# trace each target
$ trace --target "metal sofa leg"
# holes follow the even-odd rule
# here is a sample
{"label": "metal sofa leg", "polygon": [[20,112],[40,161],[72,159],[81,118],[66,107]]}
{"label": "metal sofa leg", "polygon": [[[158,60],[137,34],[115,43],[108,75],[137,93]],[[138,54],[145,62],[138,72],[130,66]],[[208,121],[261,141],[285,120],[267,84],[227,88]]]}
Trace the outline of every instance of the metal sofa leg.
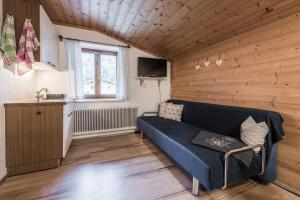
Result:
{"label": "metal sofa leg", "polygon": [[144,132],[142,131],[139,133],[141,134],[140,137],[142,140],[144,137]]}
{"label": "metal sofa leg", "polygon": [[192,194],[195,196],[199,196],[199,182],[194,176],[193,179]]}

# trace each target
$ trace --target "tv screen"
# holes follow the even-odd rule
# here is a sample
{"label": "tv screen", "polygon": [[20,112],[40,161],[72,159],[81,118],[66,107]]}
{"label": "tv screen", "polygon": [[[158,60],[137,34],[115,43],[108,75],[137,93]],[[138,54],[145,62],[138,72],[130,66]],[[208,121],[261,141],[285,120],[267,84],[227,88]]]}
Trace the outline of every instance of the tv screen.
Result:
{"label": "tv screen", "polygon": [[148,58],[142,57],[138,57],[138,77],[166,77],[167,75],[167,60],[161,59]]}

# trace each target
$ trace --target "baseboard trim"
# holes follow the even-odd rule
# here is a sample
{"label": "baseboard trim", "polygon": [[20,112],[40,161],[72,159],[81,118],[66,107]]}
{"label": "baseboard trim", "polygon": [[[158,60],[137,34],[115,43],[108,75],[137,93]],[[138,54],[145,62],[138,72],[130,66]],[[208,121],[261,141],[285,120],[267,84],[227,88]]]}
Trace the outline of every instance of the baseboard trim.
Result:
{"label": "baseboard trim", "polygon": [[7,176],[7,173],[5,176],[0,179],[0,185],[6,180]]}
{"label": "baseboard trim", "polygon": [[135,133],[136,128],[134,127],[133,127],[123,130],[122,129],[116,130],[109,130],[105,132],[104,131],[94,132],[86,133],[82,134],[74,135],[72,139],[78,139],[94,137],[106,137],[110,136],[123,135],[128,134]]}
{"label": "baseboard trim", "polygon": [[280,181],[277,180],[273,182],[274,184],[292,193],[298,196],[300,196],[300,192],[289,186],[285,184],[280,182]]}

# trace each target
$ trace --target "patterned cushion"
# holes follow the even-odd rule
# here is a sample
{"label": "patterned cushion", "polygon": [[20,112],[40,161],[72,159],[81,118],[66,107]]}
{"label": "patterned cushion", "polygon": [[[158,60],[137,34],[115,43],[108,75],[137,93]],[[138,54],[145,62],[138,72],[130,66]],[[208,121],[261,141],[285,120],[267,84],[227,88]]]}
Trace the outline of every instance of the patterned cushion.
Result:
{"label": "patterned cushion", "polygon": [[166,114],[167,104],[172,104],[170,103],[160,103],[159,106],[159,117],[165,117]]}
{"label": "patterned cushion", "polygon": [[166,112],[165,114],[165,118],[174,120],[179,121],[181,121],[181,117],[183,108],[183,105],[169,104],[167,104]]}
{"label": "patterned cushion", "polygon": [[[265,137],[269,131],[269,129],[266,123],[266,122],[255,123],[257,122],[250,116],[242,123],[241,128],[241,139],[245,144],[250,145],[260,144],[264,144]],[[261,148],[255,148],[254,151],[258,153],[260,149]]]}

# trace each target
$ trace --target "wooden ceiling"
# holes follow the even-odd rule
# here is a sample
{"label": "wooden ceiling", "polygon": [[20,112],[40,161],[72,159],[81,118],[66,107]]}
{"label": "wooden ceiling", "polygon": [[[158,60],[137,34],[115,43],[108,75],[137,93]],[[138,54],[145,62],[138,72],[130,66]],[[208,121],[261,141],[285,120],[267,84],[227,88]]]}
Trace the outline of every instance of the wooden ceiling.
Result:
{"label": "wooden ceiling", "polygon": [[84,28],[98,31],[105,34],[134,46],[165,58],[173,59],[179,56],[187,54],[194,51],[224,40],[236,35],[277,20],[284,17],[300,12],[300,0],[40,0],[43,6],[53,22],[57,24]]}

